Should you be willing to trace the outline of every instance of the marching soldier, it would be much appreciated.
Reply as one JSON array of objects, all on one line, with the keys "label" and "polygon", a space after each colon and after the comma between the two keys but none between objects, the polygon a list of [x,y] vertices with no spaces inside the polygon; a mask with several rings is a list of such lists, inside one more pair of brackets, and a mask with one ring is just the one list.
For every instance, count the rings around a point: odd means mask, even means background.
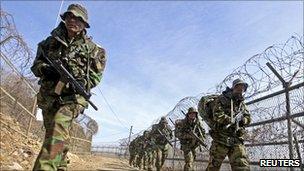
[{"label": "marching soldier", "polygon": [[139,137],[139,140],[138,140],[140,144],[139,154],[137,160],[137,166],[139,166],[139,169],[146,169],[149,171],[151,171],[153,168],[152,161],[153,163],[153,152],[155,149],[155,143],[152,138],[149,131],[144,131],[143,135]]},{"label": "marching soldier", "polygon": [[202,98],[199,103],[200,114],[205,114],[209,116],[209,125],[211,129],[210,134],[213,140],[210,149],[210,157],[208,166],[206,170],[209,171],[219,171],[222,163],[225,157],[228,156],[231,167],[233,171],[250,171],[249,161],[244,145],[244,141],[243,136],[245,132],[245,127],[251,122],[251,118],[244,101],[243,93],[247,90],[248,84],[239,79],[233,81],[232,88],[227,88],[222,94],[217,97],[213,95],[213,99],[206,101]]},{"label": "marching soldier", "polygon": [[36,58],[31,69],[35,76],[40,78],[39,82],[40,88],[37,98],[37,104],[42,110],[44,125],[46,130],[45,137],[42,148],[36,160],[33,170],[45,170],[49,171],[66,170],[67,166],[66,155],[69,149],[70,137],[69,133],[73,120],[88,107],[88,101],[81,95],[75,92],[74,87],[61,81],[61,76],[51,64],[46,60],[46,56],[53,59],[59,59],[62,63],[64,67],[87,92],[99,84],[104,70],[106,61],[105,50],[91,40],[86,34],[86,28],[90,28],[88,21],[88,14],[86,9],[82,6],[78,4],[70,4],[66,12],[61,15],[62,22],[52,31],[50,36],[38,44],[38,48]]},{"label": "marching soldier", "polygon": [[161,117],[160,122],[157,124],[152,125],[151,136],[155,139],[156,149],[156,162],[155,164],[157,171],[160,171],[164,164],[166,157],[167,159],[168,154],[169,144],[172,144],[168,141],[171,140],[173,136],[172,134],[172,130],[171,130],[165,117]]},{"label": "marching soldier", "polygon": [[135,139],[130,142],[129,149],[130,156],[129,160],[129,164],[130,166],[134,166],[136,165],[135,162],[138,155],[138,141],[139,137],[136,137]]},{"label": "marching soldier", "polygon": [[[185,118],[181,120],[177,120],[175,124],[175,136],[180,140],[181,148],[181,149],[184,153],[185,164],[184,165],[184,171],[188,171],[193,170],[193,163],[196,157],[196,150],[201,144],[200,142],[204,141],[205,137],[205,131],[201,124],[201,123],[198,118],[198,114],[197,110],[193,107],[190,107],[187,113]],[[197,137],[196,139],[191,132],[195,134]]]}]

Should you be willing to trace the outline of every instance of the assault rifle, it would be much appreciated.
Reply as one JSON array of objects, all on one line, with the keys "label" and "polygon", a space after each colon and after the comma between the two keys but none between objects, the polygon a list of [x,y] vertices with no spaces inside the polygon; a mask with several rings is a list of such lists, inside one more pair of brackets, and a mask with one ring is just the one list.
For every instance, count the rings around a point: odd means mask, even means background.
[{"label": "assault rifle", "polygon": [[[207,148],[207,146],[204,142],[195,132],[196,128],[197,130],[197,126],[196,124],[193,130],[189,132],[191,136],[195,138],[200,144],[201,145],[206,148]],[[198,127],[198,131],[199,131],[201,136],[203,136],[200,129]]]},{"label": "assault rifle", "polygon": [[144,148],[148,146],[146,145],[152,146],[150,147],[156,148],[156,146],[155,142],[154,142],[149,139],[145,139],[143,145]]},{"label": "assault rifle", "polygon": [[232,125],[236,125],[236,127],[235,131],[238,131],[239,129],[239,123],[244,117],[244,112],[242,111],[238,111],[236,115],[235,114],[233,107],[233,103],[231,100],[231,122],[227,125],[225,127],[226,129],[232,126]]},{"label": "assault rifle", "polygon": [[165,139],[170,146],[173,147],[172,143],[170,141],[167,137],[167,136],[162,133],[159,129],[157,129],[158,133],[164,138],[165,138]]},{"label": "assault rifle", "polygon": [[44,51],[42,49],[42,54],[43,56],[47,61],[60,75],[60,80],[57,84],[55,91],[56,94],[60,95],[61,93],[62,88],[67,84],[70,84],[73,88],[76,93],[79,94],[85,98],[92,107],[96,110],[98,110],[98,109],[94,103],[89,100],[91,96],[90,92],[87,92],[82,85],[79,84],[75,79],[67,70],[63,65],[60,59],[54,59],[45,55]]},{"label": "assault rifle", "polygon": [[[189,133],[193,138],[199,142],[199,144],[206,148],[207,148],[207,146],[204,142],[195,132],[196,129],[198,129],[198,131],[200,135],[200,136],[204,136],[201,131],[200,128],[197,127],[197,124],[196,124],[193,129],[189,131]],[[186,116],[186,113],[185,115],[184,111],[181,112]]]}]

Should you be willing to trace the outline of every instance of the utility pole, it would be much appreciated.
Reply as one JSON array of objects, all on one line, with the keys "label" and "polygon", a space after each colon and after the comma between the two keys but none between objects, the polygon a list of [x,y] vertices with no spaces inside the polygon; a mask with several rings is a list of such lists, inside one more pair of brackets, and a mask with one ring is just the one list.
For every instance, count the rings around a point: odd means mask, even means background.
[{"label": "utility pole", "polygon": [[128,141],[128,146],[129,146],[131,138],[132,130],[133,126],[131,126],[130,129]]}]

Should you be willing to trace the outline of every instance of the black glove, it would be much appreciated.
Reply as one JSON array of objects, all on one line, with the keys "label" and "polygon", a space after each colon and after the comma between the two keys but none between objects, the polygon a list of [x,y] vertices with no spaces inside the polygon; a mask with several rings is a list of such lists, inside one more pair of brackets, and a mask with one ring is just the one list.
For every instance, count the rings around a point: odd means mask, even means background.
[{"label": "black glove", "polygon": [[60,78],[60,74],[51,66],[49,65],[47,65],[43,67],[42,66],[41,71],[45,78],[49,79],[50,80],[58,80]]},{"label": "black glove", "polygon": [[245,125],[245,118],[242,118],[239,122],[239,126],[242,127],[246,126]]}]

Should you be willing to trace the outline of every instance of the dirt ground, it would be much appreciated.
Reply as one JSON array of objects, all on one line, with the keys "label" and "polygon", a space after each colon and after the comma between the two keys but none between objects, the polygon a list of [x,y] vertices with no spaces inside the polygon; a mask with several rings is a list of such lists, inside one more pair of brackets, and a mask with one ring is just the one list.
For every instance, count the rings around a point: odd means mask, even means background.
[{"label": "dirt ground", "polygon": [[127,159],[102,156],[98,155],[73,155],[75,156],[70,156],[71,160],[71,162],[68,167],[69,170],[86,170],[105,171],[119,171],[123,170],[128,171],[133,171],[138,170],[129,166],[128,163]]},{"label": "dirt ground", "polygon": [[[22,132],[18,122],[9,116],[4,114],[0,112],[1,123],[0,126],[0,171],[13,170],[31,170],[34,164],[36,158],[40,150],[41,146],[41,142],[36,139],[24,136],[17,132]],[[98,155],[77,155],[72,153],[68,153],[68,158],[70,159],[70,163],[68,166],[68,170],[93,170],[98,171],[109,170],[125,170],[127,171],[136,170],[135,168],[131,168],[128,164],[127,159],[123,158],[102,156]]]}]

